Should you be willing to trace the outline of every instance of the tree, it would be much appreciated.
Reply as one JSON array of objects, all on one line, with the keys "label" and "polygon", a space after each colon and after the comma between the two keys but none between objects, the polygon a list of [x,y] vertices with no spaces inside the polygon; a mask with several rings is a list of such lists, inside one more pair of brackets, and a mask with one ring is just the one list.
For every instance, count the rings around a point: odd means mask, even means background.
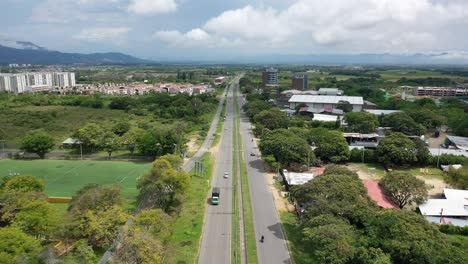
[{"label": "tree", "polygon": [[120,143],[125,146],[126,146],[129,151],[130,151],[131,155],[133,155],[135,150],[137,147],[138,138],[144,133],[144,130],[139,128],[132,128],[124,134],[122,136],[120,139]]},{"label": "tree", "polygon": [[427,198],[428,193],[424,181],[417,178],[413,175],[407,172],[389,172],[384,176],[380,182],[385,194],[388,196],[391,201],[398,205],[400,209],[404,208],[408,204],[414,203],[419,205],[424,202]]},{"label": "tree", "polygon": [[133,105],[134,101],[132,97],[128,96],[118,96],[112,98],[109,105],[109,108],[114,109],[119,109],[126,110],[130,108]]},{"label": "tree", "polygon": [[50,152],[53,148],[54,146],[54,142],[53,137],[48,134],[45,132],[35,132],[30,134],[29,134],[23,138],[22,143],[21,141],[20,149],[28,152],[35,153],[41,158],[43,159],[44,158],[46,153]]},{"label": "tree", "polygon": [[163,252],[163,248],[162,243],[149,233],[141,230],[137,228],[127,228],[123,233],[122,239],[120,244],[117,248],[115,252],[114,256],[116,263],[124,263],[147,264],[158,264],[163,263],[161,256]]},{"label": "tree", "polygon": [[280,128],[287,128],[288,126],[288,119],[287,115],[283,112],[282,112],[277,108],[270,108],[272,109],[262,111],[254,116],[254,122],[259,123],[266,128],[272,130]]},{"label": "tree", "polygon": [[99,147],[106,151],[108,154],[109,159],[114,151],[118,150],[121,146],[120,143],[120,139],[116,134],[109,132],[107,133],[105,133],[99,142]]},{"label": "tree", "polygon": [[121,137],[123,135],[129,131],[131,127],[130,123],[122,120],[122,121],[117,122],[112,128],[112,132]]},{"label": "tree", "polygon": [[79,217],[84,215],[87,211],[91,211],[106,210],[113,207],[115,205],[119,205],[121,202],[121,187],[117,185],[108,185],[88,184],[80,189],[73,198],[68,209],[72,214]]},{"label": "tree", "polygon": [[33,200],[24,205],[16,215],[12,222],[12,226],[17,227],[26,233],[37,238],[50,237],[56,226],[58,225],[59,219],[58,213],[56,209],[51,207],[47,202],[40,200]]},{"label": "tree", "polygon": [[126,222],[129,217],[123,210],[120,206],[114,206],[106,210],[94,211],[88,210],[83,216],[80,220],[79,227],[82,233],[82,235],[86,237],[91,245],[98,248],[102,248],[109,247],[117,237],[119,232],[119,228]]},{"label": "tree", "polygon": [[322,128],[317,128],[311,130],[310,134],[311,140],[315,145],[316,149],[314,151],[317,157],[319,157],[323,160],[334,162],[336,163],[346,161],[349,159],[349,148],[348,144],[343,136],[342,132],[334,130],[329,130]]},{"label": "tree", "polygon": [[[316,216],[323,214],[329,214],[342,217],[356,221],[363,215],[362,211],[369,211],[370,204],[370,200],[367,195],[367,191],[356,174],[342,167],[332,168],[333,174],[325,173],[318,177],[314,178],[308,182],[302,185],[294,186],[291,191],[291,195],[297,203],[305,208],[305,213],[301,217],[302,221],[307,221]],[[339,171],[343,171],[345,173],[338,174]]]},{"label": "tree", "polygon": [[23,232],[19,229],[14,227],[2,227],[0,230],[0,263],[38,263],[37,257],[40,252],[41,248],[39,241],[29,236]]},{"label": "tree", "polygon": [[337,105],[336,108],[336,109],[340,109],[341,110],[345,113],[351,112],[353,110],[353,106],[347,101],[340,100]]},{"label": "tree", "polygon": [[260,150],[264,156],[272,155],[282,166],[288,167],[295,163],[300,164],[307,164],[307,162],[312,162],[316,159],[310,147],[305,139],[301,137],[286,129],[276,129],[266,134],[261,140],[259,146]]},{"label": "tree", "polygon": [[18,192],[26,193],[27,192],[43,192],[45,188],[45,182],[41,179],[31,175],[22,175],[18,176],[13,176],[15,177],[9,176],[3,177],[2,182],[0,186],[0,191],[5,193],[13,191]]},{"label": "tree", "polygon": [[303,230],[303,241],[309,246],[307,247],[313,250],[313,254],[320,263],[334,263],[338,264],[345,263],[349,263],[353,257],[354,254],[357,234],[355,234],[354,227],[344,221],[339,222],[335,220],[335,223],[327,223],[309,227],[305,227]]},{"label": "tree", "polygon": [[407,114],[403,112],[398,112],[390,114],[384,116],[382,121],[382,125],[387,127],[391,127],[393,132],[401,132],[407,135],[423,135],[425,132],[425,127],[417,123]]},{"label": "tree", "polygon": [[409,116],[414,119],[415,122],[424,126],[424,127],[429,129],[432,128],[440,127],[444,122],[444,121],[443,117],[435,112],[425,108],[421,109],[417,109],[409,111]]},{"label": "tree", "polygon": [[468,167],[464,166],[461,168],[456,169],[452,167],[450,167],[448,172],[445,178],[449,183],[459,188],[466,189],[468,189]]},{"label": "tree", "polygon": [[95,151],[95,150],[99,145],[100,140],[102,139],[105,133],[103,128],[102,127],[98,125],[93,123],[90,123],[75,131],[72,136],[78,140],[86,150],[91,151]]},{"label": "tree", "polygon": [[182,170],[175,171],[170,162],[164,159],[158,159],[153,162],[153,165],[151,171],[142,176],[138,179],[137,186],[140,192],[140,197],[146,208],[160,208],[167,212],[173,211],[171,210],[180,203],[180,198],[186,191],[190,183],[190,178],[188,174]]},{"label": "tree", "polygon": [[255,101],[250,101],[243,106],[243,108],[249,118],[252,118],[259,113],[265,110],[272,108],[272,106],[266,102],[265,101],[257,100],[253,100]]},{"label": "tree", "polygon": [[429,223],[420,215],[407,210],[378,210],[365,225],[366,233],[372,246],[380,248],[390,255],[393,263],[465,263],[468,261],[466,249],[461,249],[451,245],[447,237],[438,230],[437,226]]},{"label": "tree", "polygon": [[77,242],[77,243],[75,247],[72,252],[67,254],[64,258],[64,264],[86,263],[97,263],[98,259],[92,247],[88,245],[88,241],[86,239],[82,239]]},{"label": "tree", "polygon": [[154,236],[157,236],[164,240],[170,235],[172,221],[172,217],[164,212],[163,210],[159,209],[143,209],[137,216],[135,220],[135,224],[142,230],[146,233],[147,231]]},{"label": "tree", "polygon": [[405,135],[396,131],[395,133],[392,133],[381,140],[376,150],[376,154],[380,163],[387,165],[398,165],[411,164],[417,162],[417,157],[415,148],[416,146],[414,142]]},{"label": "tree", "polygon": [[365,133],[371,133],[375,132],[376,128],[378,127],[379,123],[377,116],[367,112],[348,112],[350,113],[346,113],[344,117],[348,125],[349,130],[352,132]]}]

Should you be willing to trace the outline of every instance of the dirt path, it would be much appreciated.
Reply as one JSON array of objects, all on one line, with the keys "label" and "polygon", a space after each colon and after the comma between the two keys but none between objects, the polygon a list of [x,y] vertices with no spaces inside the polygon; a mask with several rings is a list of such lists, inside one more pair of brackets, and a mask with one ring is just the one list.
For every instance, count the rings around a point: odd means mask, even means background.
[{"label": "dirt path", "polygon": [[287,211],[292,212],[294,211],[294,206],[288,201],[287,197],[285,197],[286,192],[279,190],[275,187],[276,180],[275,179],[276,173],[265,173],[265,178],[270,188],[273,195],[275,207],[279,212],[283,212]]}]

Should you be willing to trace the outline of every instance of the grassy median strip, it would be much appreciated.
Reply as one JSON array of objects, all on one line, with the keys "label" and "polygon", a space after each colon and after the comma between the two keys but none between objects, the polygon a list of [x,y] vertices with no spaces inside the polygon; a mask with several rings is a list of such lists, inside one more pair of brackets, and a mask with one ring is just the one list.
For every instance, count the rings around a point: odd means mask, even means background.
[{"label": "grassy median strip", "polygon": [[233,123],[234,131],[232,136],[233,140],[232,149],[232,155],[233,159],[232,168],[232,180],[233,184],[232,191],[232,210],[233,212],[231,222],[231,228],[232,232],[231,239],[231,249],[232,259],[231,263],[241,263],[241,255],[240,232],[240,210],[238,202],[238,188],[239,166],[238,159],[239,155],[238,140],[237,135],[235,132],[237,130],[236,126],[237,124],[236,119],[233,119]]},{"label": "grassy median strip", "polygon": [[180,213],[174,224],[173,232],[168,242],[165,263],[196,263],[198,255],[200,240],[203,228],[204,216],[207,204],[206,195],[210,188],[210,182],[213,170],[214,159],[210,152],[209,152],[204,155],[200,161],[205,166],[205,172],[196,176],[194,168],[190,173],[192,176],[191,187]]},{"label": "grassy median strip", "polygon": [[246,248],[247,263],[258,263],[258,260],[256,244],[255,230],[253,222],[253,214],[251,201],[249,189],[247,169],[246,163],[243,156],[244,150],[243,152],[242,136],[240,132],[240,111],[239,106],[237,100],[237,92],[235,92],[234,100],[234,104],[236,116],[236,122],[237,124],[235,133],[238,135],[238,149],[241,150],[238,154],[240,158],[240,172],[242,179],[242,185],[241,187],[243,202],[244,232]]},{"label": "grassy median strip", "polygon": [[219,120],[217,126],[215,134],[215,137],[212,143],[212,146],[216,146],[220,141],[221,136],[223,127],[224,125],[224,117],[226,114],[227,100],[225,97],[222,110],[220,114]]}]

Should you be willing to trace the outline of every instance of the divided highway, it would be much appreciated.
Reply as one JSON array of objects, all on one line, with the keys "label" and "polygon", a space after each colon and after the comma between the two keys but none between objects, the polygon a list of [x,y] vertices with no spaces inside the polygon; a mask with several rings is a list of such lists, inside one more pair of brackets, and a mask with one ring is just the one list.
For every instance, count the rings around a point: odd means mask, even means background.
[{"label": "divided highway", "polygon": [[[226,117],[219,147],[218,155],[215,157],[216,161],[213,180],[212,187],[220,187],[220,200],[219,205],[211,205],[209,198],[206,203],[208,203],[203,230],[202,240],[198,262],[202,264],[219,263],[231,263],[231,221],[233,212],[232,207],[232,175],[233,159],[232,155],[233,139],[233,124],[234,118],[232,86],[229,87],[226,99]],[[228,171],[229,176],[227,179],[222,176]]]},{"label": "divided highway", "polygon": [[[244,157],[247,167],[248,178],[253,211],[253,217],[256,236],[258,260],[261,263],[270,264],[291,263],[291,260],[282,228],[278,212],[274,204],[273,195],[265,177],[265,164],[261,159],[259,150],[253,137],[253,133],[251,129],[251,125],[248,118],[243,111],[241,114],[241,123],[240,127],[243,141]],[[238,90],[238,100],[240,107],[246,102]],[[262,234],[265,238],[264,242],[259,242]],[[239,89],[237,84],[234,89]],[[251,156],[252,152],[255,156]]]},{"label": "divided highway", "polygon": [[[239,91],[238,76],[228,89],[227,98],[226,117],[220,143],[218,155],[216,156],[215,173],[212,186],[221,187],[220,204],[215,206],[208,204],[205,219],[198,263],[203,264],[233,263],[236,261],[231,258],[233,248],[239,245],[232,245],[232,237],[238,234],[232,234],[232,216],[234,212],[232,205],[233,177],[232,173],[233,163],[233,135],[234,129],[233,125],[235,121],[234,96],[238,96],[236,102],[242,107],[244,100]],[[275,207],[272,194],[265,178],[264,164],[259,155],[258,148],[252,140],[253,136],[250,122],[243,112],[241,112],[240,129],[242,140],[244,160],[246,161],[251,202],[252,202],[253,216],[257,245],[258,262],[268,264],[292,263],[290,257],[277,211]],[[223,178],[225,172],[229,172],[229,179]],[[260,238],[263,234],[265,241],[260,243]],[[242,263],[246,262],[243,257]],[[251,156],[252,152],[256,156]]]}]

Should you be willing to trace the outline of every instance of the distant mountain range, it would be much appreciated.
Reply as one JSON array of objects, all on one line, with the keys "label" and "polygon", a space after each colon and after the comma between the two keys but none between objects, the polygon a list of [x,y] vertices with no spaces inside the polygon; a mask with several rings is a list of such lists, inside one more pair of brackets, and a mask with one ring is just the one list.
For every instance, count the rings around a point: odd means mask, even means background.
[{"label": "distant mountain range", "polygon": [[20,64],[89,64],[93,65],[100,64],[132,64],[151,63],[151,61],[140,59],[126,54],[113,52],[105,53],[79,54],[81,53],[66,53],[48,50],[31,42],[25,41],[0,40],[0,64],[9,64],[13,63]]},{"label": "distant mountain range", "polygon": [[209,55],[195,54],[185,58],[181,57],[171,56],[156,58],[153,61],[141,59],[121,53],[114,52],[85,54],[77,53],[66,53],[49,50],[45,48],[28,41],[0,40],[0,64],[8,64],[12,63],[23,64],[88,64],[92,65],[105,64],[152,64],[156,61],[168,63],[194,63],[217,64],[227,64],[231,63],[238,64],[304,64],[327,65],[361,65],[365,64],[386,65],[468,65],[468,52],[446,52],[395,54],[390,53],[376,54],[305,54],[301,55],[281,54],[266,54],[234,57],[224,56],[217,58]]}]

